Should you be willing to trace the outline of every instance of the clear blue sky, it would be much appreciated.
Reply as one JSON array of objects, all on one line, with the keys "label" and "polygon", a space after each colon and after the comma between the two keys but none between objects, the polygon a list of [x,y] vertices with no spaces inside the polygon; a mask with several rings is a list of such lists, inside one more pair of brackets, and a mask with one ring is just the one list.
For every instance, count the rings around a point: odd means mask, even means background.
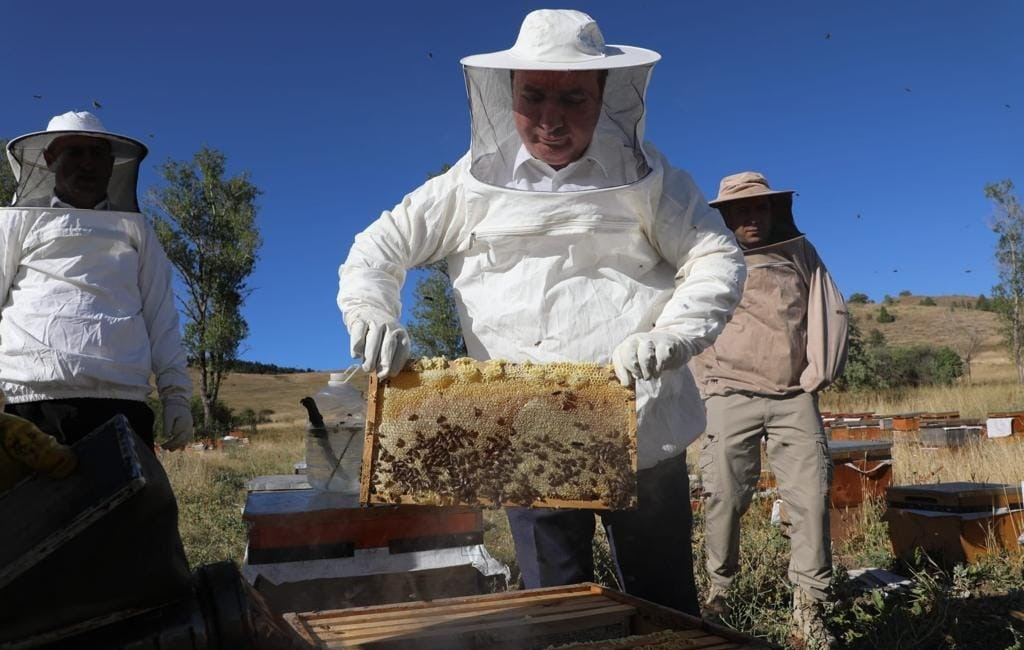
[{"label": "clear blue sky", "polygon": [[348,339],[335,304],[337,273],[355,235],[445,162],[454,162],[469,146],[468,114],[459,57],[511,46],[526,12],[545,6],[574,6],[596,17],[608,42],[648,47],[661,53],[649,94],[648,139],[694,177],[706,195],[713,196],[723,174],[758,169],[779,189],[796,189],[796,222],[810,236],[846,294],[861,290],[875,299],[907,289],[919,294],[988,293],[996,280],[984,184],[1009,177],[1024,191],[1024,50],[1020,43],[1024,4],[1016,0],[880,2],[624,1],[545,5],[522,2],[191,2],[8,2],[2,9],[6,63],[0,99],[0,138],[42,129],[51,115],[101,102],[99,114],[109,129],[141,138],[152,148],[140,181],[140,194],[159,181],[154,167],[168,158],[184,160],[205,144],[225,151],[232,174],[245,168],[261,188],[259,223],[265,240],[245,311],[251,330],[241,358],[327,370],[349,364]]}]

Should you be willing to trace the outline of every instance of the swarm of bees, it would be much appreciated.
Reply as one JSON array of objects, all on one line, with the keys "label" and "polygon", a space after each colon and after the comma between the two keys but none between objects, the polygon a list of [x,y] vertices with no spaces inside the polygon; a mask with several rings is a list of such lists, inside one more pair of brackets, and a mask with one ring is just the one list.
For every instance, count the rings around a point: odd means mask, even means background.
[{"label": "swarm of bees", "polygon": [[501,361],[424,359],[409,365],[404,372],[378,385],[376,417],[370,422],[372,443],[368,501],[380,503],[417,503],[435,505],[482,505],[555,506],[623,509],[635,506],[636,484],[635,408],[633,391],[618,384],[610,367],[593,364],[513,364]]}]

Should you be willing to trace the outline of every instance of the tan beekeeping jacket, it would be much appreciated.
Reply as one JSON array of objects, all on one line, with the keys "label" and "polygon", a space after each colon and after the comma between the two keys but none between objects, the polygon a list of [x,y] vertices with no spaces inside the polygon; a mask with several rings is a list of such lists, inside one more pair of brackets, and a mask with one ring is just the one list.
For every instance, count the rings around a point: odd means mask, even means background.
[{"label": "tan beekeeping jacket", "polygon": [[744,251],[748,274],[742,299],[731,320],[714,344],[690,362],[703,397],[741,393],[777,397],[821,391],[841,374],[846,359],[848,318],[844,300],[813,246],[802,234],[783,241]]}]

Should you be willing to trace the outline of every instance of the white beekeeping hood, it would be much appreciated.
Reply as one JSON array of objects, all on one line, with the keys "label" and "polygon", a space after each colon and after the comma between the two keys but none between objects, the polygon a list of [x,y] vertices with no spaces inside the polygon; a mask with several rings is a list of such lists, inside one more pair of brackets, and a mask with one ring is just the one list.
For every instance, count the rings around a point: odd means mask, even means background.
[{"label": "white beekeeping hood", "polygon": [[113,168],[107,191],[107,200],[112,210],[139,211],[136,190],[139,165],[148,153],[146,146],[134,139],[107,131],[99,119],[89,112],[68,112],[51,119],[45,131],[30,133],[14,139],[7,145],[7,154],[17,185],[14,206],[47,206],[54,193],[55,175],[48,167],[44,155],[46,148],[55,140],[63,136],[78,135],[101,138],[110,142],[114,161]]},{"label": "white beekeeping hood", "polygon": [[510,167],[523,141],[516,130],[513,88],[513,71],[605,71],[601,110],[591,145],[600,148],[601,154],[615,157],[632,168],[626,175],[631,181],[641,178],[650,170],[642,149],[645,118],[645,95],[651,72],[660,55],[648,49],[619,45],[606,45],[596,22],[587,14],[571,10],[536,10],[525,17],[516,44],[507,50],[465,57],[461,61],[464,68],[471,112],[473,173],[480,181],[503,186],[505,179],[497,177]]}]

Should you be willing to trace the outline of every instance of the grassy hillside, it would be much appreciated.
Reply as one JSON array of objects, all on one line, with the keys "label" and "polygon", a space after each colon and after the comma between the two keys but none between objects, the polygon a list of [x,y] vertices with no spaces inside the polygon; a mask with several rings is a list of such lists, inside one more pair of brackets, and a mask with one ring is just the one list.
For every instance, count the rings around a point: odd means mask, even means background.
[{"label": "grassy hillside", "polygon": [[906,296],[896,298],[896,303],[885,307],[897,319],[890,323],[879,323],[877,319],[882,304],[850,304],[850,308],[865,338],[874,328],[883,333],[888,343],[894,345],[909,345],[921,343],[948,346],[964,357],[973,340],[978,346],[972,358],[972,378],[977,382],[1008,381],[1014,379],[1015,373],[999,332],[996,313],[952,306],[956,303],[974,304],[976,297],[966,296],[950,296],[932,297],[935,306],[920,305],[925,296]]}]

